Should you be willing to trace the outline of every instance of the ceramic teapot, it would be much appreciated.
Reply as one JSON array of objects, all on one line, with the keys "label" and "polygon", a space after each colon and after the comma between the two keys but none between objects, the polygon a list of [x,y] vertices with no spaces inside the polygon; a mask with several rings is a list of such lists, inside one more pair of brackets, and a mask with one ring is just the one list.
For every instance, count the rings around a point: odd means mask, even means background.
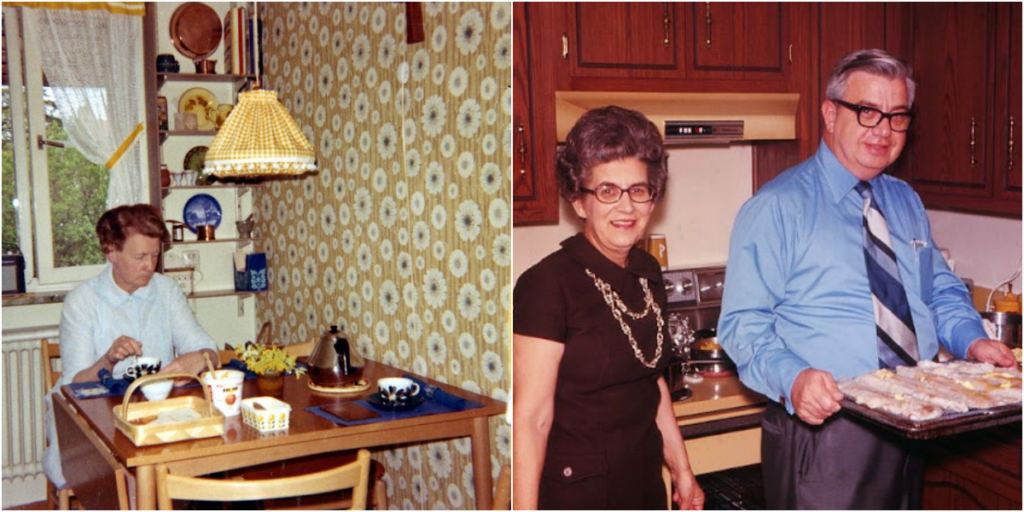
[{"label": "ceramic teapot", "polygon": [[348,340],[336,325],[332,325],[329,330],[322,335],[308,358],[309,374],[312,381],[315,385],[322,387],[339,387],[353,384],[362,378],[362,371],[365,364],[364,358],[350,344]]}]

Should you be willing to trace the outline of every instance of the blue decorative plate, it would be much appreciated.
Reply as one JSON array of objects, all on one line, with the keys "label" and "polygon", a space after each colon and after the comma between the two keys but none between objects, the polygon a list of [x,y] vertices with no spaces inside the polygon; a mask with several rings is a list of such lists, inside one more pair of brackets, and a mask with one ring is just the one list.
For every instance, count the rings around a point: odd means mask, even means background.
[{"label": "blue decorative plate", "polygon": [[183,214],[184,221],[192,233],[196,233],[195,226],[203,226],[210,225],[216,228],[221,223],[222,215],[222,210],[218,201],[213,197],[207,194],[196,194],[187,201],[184,207]]}]

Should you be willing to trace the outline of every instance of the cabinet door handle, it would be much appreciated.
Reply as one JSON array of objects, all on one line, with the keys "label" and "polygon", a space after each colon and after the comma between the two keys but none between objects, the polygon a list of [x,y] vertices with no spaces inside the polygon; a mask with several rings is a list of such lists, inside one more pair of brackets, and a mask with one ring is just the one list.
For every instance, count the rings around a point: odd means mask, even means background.
[{"label": "cabinet door handle", "polygon": [[519,144],[518,151],[520,163],[520,175],[525,177],[526,173],[525,165],[526,163],[526,156],[527,150],[525,140],[525,130],[523,124],[519,123],[517,127],[517,131],[519,139]]},{"label": "cabinet door handle", "polygon": [[976,139],[975,135],[976,131],[976,120],[973,116],[971,119],[970,136],[970,164],[971,168],[974,168],[977,162],[976,156],[975,155]]},{"label": "cabinet door handle", "polygon": [[1015,120],[1012,115],[1009,120],[1008,148],[1008,170],[1012,170],[1014,167],[1014,136]]},{"label": "cabinet door handle", "polygon": [[712,20],[710,2],[706,2],[706,14],[705,18],[706,38],[706,47],[710,48],[712,43],[711,33],[712,25]]},{"label": "cabinet door handle", "polygon": [[562,36],[562,56],[563,60],[567,60],[569,55],[568,39],[567,34],[563,33]]},{"label": "cabinet door handle", "polygon": [[666,47],[670,46],[671,40],[671,20],[669,14],[669,7],[668,3],[663,3],[663,16],[664,34],[665,36],[663,42]]}]

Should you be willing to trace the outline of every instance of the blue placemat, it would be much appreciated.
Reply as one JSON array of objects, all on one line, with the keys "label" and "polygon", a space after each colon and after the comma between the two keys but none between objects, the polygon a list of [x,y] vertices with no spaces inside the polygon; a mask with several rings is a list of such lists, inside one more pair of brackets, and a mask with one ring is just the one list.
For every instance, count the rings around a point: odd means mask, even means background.
[{"label": "blue placemat", "polygon": [[345,421],[320,409],[320,406],[314,406],[306,407],[305,410],[340,425],[355,426],[387,421],[405,419],[422,416],[452,412],[483,407],[480,403],[467,400],[465,409],[455,409],[432,399],[427,399],[423,404],[416,408],[408,411],[385,411],[377,409],[364,400],[359,400],[354,403],[380,415],[379,417],[356,421]]}]

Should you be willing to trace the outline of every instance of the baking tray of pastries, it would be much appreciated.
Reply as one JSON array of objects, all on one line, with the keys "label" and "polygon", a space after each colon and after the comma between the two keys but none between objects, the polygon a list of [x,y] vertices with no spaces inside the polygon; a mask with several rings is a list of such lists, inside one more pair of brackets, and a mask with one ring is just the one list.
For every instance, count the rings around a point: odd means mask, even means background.
[{"label": "baking tray of pastries", "polygon": [[1000,406],[995,408],[974,410],[963,413],[954,413],[946,412],[937,418],[929,420],[914,420],[872,409],[848,399],[844,399],[840,402],[842,408],[848,413],[858,418],[908,439],[923,440],[933,439],[961,433],[1015,423],[1022,422],[1022,404]]},{"label": "baking tray of pastries", "polygon": [[998,368],[989,364],[960,361],[941,363],[922,361],[917,366],[869,372],[852,379],[839,380],[839,387],[846,397],[841,403],[842,408],[853,416],[910,439],[930,439],[1008,424],[1021,422],[1022,416],[1021,372],[1016,368]]}]

